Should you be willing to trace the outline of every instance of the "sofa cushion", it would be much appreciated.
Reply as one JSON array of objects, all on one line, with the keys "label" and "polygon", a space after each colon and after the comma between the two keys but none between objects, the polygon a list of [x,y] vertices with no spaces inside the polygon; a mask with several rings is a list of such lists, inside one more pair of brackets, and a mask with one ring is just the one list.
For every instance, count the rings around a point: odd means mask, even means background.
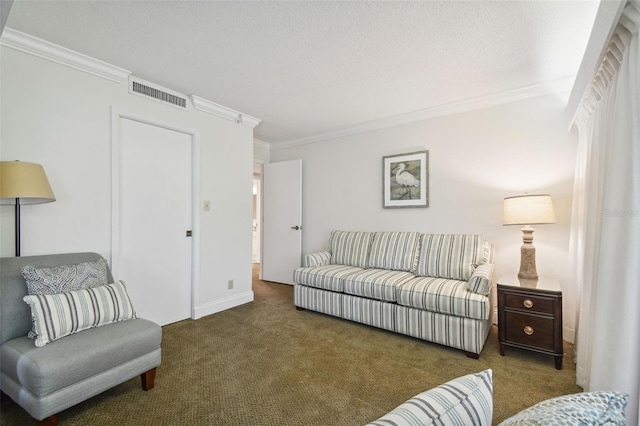
[{"label": "sofa cushion", "polygon": [[26,281],[29,294],[54,294],[83,289],[108,284],[107,272],[108,268],[105,258],[92,262],[84,262],[72,265],[64,265],[48,268],[37,268],[33,266],[26,266],[22,268],[22,274]]},{"label": "sofa cushion", "polygon": [[110,323],[137,318],[123,282],[119,282],[113,284],[57,294],[33,295],[24,296],[24,301],[30,305],[37,337],[35,341],[36,346],[41,347],[60,338],[91,328]]},{"label": "sofa cushion", "polygon": [[332,231],[330,236],[331,264],[338,264],[362,268],[366,268],[369,251],[371,243],[374,233],[368,232],[340,231]]},{"label": "sofa cushion", "polygon": [[628,393],[596,391],[566,395],[546,400],[526,409],[515,415],[501,422],[499,426],[519,426],[534,425],[538,426],[565,425],[597,425],[626,426],[625,408],[628,401]]},{"label": "sofa cushion", "polygon": [[317,288],[338,292],[344,292],[344,283],[343,278],[347,277],[353,274],[363,271],[363,269],[355,267],[342,265],[330,265],[314,267],[298,268],[294,271],[294,283]]},{"label": "sofa cushion", "polygon": [[485,236],[475,235],[434,234],[422,234],[420,253],[415,274],[418,276],[444,278],[467,281],[477,265],[482,263],[485,256]]},{"label": "sofa cushion", "polygon": [[396,300],[399,305],[461,317],[483,320],[489,319],[490,304],[487,296],[467,291],[467,282],[463,281],[428,277],[416,277],[397,286]]},{"label": "sofa cushion", "polygon": [[38,399],[54,392],[132,360],[160,348],[162,331],[160,326],[150,321],[142,319],[132,320],[114,323],[77,333],[51,343],[43,347],[37,347],[26,336],[13,339],[0,346],[0,365],[2,377],[6,376],[22,386]]},{"label": "sofa cushion", "polygon": [[492,370],[488,369],[479,373],[471,374],[457,378],[437,387],[421,393],[413,397],[382,417],[367,426],[388,426],[392,425],[403,426],[441,425],[464,426],[472,425],[477,426],[491,426],[493,411],[493,395]]},{"label": "sofa cushion", "polygon": [[367,269],[355,273],[344,278],[344,293],[378,300],[396,302],[396,290],[398,286],[414,277],[411,273],[407,272],[385,270],[379,269]]},{"label": "sofa cushion", "polygon": [[419,241],[419,234],[416,232],[377,232],[374,237],[371,246],[368,263],[369,268],[405,271],[409,272],[415,269],[415,264],[417,260]]}]

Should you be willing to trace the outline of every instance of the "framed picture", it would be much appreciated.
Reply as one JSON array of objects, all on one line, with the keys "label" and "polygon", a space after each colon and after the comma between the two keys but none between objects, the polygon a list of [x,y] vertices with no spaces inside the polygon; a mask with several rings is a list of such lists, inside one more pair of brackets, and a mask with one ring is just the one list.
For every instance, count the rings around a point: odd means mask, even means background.
[{"label": "framed picture", "polygon": [[383,157],[383,208],[428,207],[428,151],[421,151],[402,154],[386,156]]}]

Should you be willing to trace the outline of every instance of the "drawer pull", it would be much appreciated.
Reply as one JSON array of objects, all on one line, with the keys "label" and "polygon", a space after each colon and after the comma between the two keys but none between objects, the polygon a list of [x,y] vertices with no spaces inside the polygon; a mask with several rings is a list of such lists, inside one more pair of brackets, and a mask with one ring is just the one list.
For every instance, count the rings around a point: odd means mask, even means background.
[{"label": "drawer pull", "polygon": [[530,336],[531,335],[534,333],[534,329],[530,326],[525,326],[524,328],[524,332],[525,334]]},{"label": "drawer pull", "polygon": [[533,307],[534,304],[532,300],[530,299],[525,299],[523,302],[524,307],[529,309]]}]

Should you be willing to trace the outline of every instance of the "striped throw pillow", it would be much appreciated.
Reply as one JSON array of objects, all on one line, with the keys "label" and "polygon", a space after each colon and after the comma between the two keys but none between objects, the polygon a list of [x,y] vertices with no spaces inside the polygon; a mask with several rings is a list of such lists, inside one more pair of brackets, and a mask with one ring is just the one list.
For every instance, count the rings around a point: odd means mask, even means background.
[{"label": "striped throw pillow", "polygon": [[[29,295],[54,294],[78,290],[108,284],[108,266],[106,260],[103,258],[96,261],[70,265],[64,265],[46,268],[38,268],[31,266],[26,266],[22,268],[22,274],[26,282]],[[33,339],[37,337],[36,330],[32,327],[28,334],[29,338]]]},{"label": "striped throw pillow", "polygon": [[460,377],[415,396],[382,417],[367,426],[375,426],[404,425],[410,426],[433,425],[468,426],[490,426],[492,422],[493,408],[493,397],[492,370],[489,369],[481,372]]},{"label": "striped throw pillow", "polygon": [[368,266],[370,268],[404,271],[410,272],[414,269],[418,252],[419,234],[415,232],[376,232],[372,243]]},{"label": "striped throw pillow", "polygon": [[374,233],[368,232],[342,231],[332,231],[330,237],[331,259],[331,264],[338,264],[362,268],[366,268],[369,250],[371,242]]},{"label": "striped throw pillow", "polygon": [[420,276],[454,279],[468,281],[477,265],[481,264],[485,255],[485,237],[478,235],[444,234],[423,234],[417,269],[415,275]]},{"label": "striped throw pillow", "polygon": [[94,327],[137,317],[127,293],[124,282],[119,281],[112,284],[56,294],[40,295],[27,295],[23,299],[30,307],[37,337],[35,343],[36,347],[41,347],[60,338]]}]

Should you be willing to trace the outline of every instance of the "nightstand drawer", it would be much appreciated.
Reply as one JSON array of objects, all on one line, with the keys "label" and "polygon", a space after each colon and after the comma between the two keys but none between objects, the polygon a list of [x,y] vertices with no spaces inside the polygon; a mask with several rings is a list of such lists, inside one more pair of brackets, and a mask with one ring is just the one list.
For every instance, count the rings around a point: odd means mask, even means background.
[{"label": "nightstand drawer", "polygon": [[511,293],[505,293],[505,308],[517,309],[529,312],[542,313],[552,315],[554,314],[554,300],[551,298],[532,295],[526,295]]},{"label": "nightstand drawer", "polygon": [[547,350],[554,350],[554,345],[553,326],[554,322],[553,318],[548,318],[513,312],[506,312],[506,341],[516,343]]}]

